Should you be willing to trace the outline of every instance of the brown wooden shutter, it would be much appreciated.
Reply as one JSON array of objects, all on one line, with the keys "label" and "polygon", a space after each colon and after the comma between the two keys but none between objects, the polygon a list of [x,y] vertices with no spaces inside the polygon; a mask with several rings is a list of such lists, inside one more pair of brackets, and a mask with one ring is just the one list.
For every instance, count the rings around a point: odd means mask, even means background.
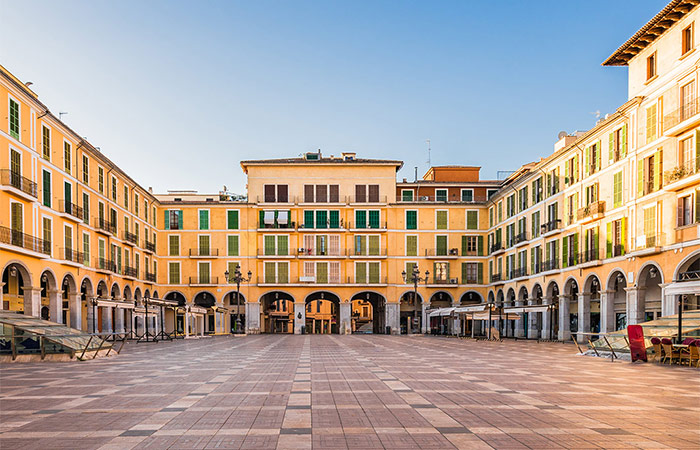
[{"label": "brown wooden shutter", "polygon": [[379,185],[370,185],[368,186],[369,190],[369,202],[379,202]]},{"label": "brown wooden shutter", "polygon": [[364,185],[356,185],[355,188],[355,202],[358,203],[362,203],[366,202],[366,186]]},{"label": "brown wooden shutter", "polygon": [[307,203],[313,203],[314,201],[314,185],[304,185],[304,202]]},{"label": "brown wooden shutter", "polygon": [[287,203],[288,201],[288,186],[286,185],[277,185],[277,202],[282,203]]},{"label": "brown wooden shutter", "polygon": [[326,203],[328,201],[327,196],[327,186],[325,185],[316,185],[316,202],[322,203]]},{"label": "brown wooden shutter", "polygon": [[335,203],[339,202],[339,185],[330,185],[329,188],[329,200],[331,203]]},{"label": "brown wooden shutter", "polygon": [[275,190],[276,186],[274,185],[264,185],[264,201],[267,202],[274,202],[275,200]]}]

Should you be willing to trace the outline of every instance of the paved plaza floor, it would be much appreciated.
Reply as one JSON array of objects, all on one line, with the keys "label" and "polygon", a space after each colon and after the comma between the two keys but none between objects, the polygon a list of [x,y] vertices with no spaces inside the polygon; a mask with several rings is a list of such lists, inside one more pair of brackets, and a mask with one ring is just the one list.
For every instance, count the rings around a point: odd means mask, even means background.
[{"label": "paved plaza floor", "polygon": [[619,362],[575,355],[574,345],[507,341],[503,343],[417,336],[314,336],[262,335],[242,337],[217,337],[183,341],[127,345],[120,356],[86,362],[11,364],[0,365],[0,449],[126,449],[130,448],[213,449],[343,449],[618,448],[700,448],[700,372],[695,369]]}]

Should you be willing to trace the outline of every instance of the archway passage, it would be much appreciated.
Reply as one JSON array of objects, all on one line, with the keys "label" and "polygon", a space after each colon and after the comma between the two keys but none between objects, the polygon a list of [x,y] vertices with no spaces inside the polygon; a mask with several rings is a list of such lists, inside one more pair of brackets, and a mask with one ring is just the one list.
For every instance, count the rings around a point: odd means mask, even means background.
[{"label": "archway passage", "polygon": [[381,295],[377,293],[368,291],[355,294],[351,300],[351,312],[352,328],[353,332],[362,333],[366,333],[381,334],[385,333],[386,315],[386,299]]},{"label": "archway passage", "polygon": [[340,320],[339,316],[340,300],[338,296],[328,291],[319,291],[308,295],[305,300],[305,320],[306,332],[310,334],[338,334]]},{"label": "archway passage", "polygon": [[294,299],[290,294],[280,291],[273,291],[265,294],[260,298],[261,308],[261,333],[285,333],[289,334],[293,333],[294,322],[293,318],[294,312]]},{"label": "archway passage", "polygon": [[204,291],[196,294],[192,302],[197,306],[208,309],[207,310],[205,328],[204,332],[209,334],[217,332],[217,321],[216,314],[213,308],[216,304],[216,299],[211,293]]},{"label": "archway passage", "polygon": [[663,273],[659,267],[655,264],[650,264],[642,269],[638,277],[638,284],[637,297],[636,301],[629,305],[628,318],[630,324],[635,324],[657,319],[662,316],[662,311],[661,286],[664,282],[663,277]]},{"label": "archway passage", "polygon": [[75,294],[77,294],[77,284],[72,274],[66,274],[63,279],[61,285],[60,301],[61,319],[63,324],[74,324],[76,323],[71,316],[76,315],[79,319],[80,315],[80,304],[76,302],[71,302],[71,297],[75,298]]},{"label": "archway passage", "polygon": [[[627,292],[626,294],[627,283],[625,275],[622,271],[616,270],[609,277],[607,285],[607,302],[612,311],[610,315],[611,320],[602,331],[606,332],[625,329],[627,325]],[[601,311],[602,316],[609,313],[605,311]]]},{"label": "archway passage", "polygon": [[246,299],[244,295],[234,291],[226,294],[223,299],[224,306],[230,311],[230,329],[231,333],[243,333],[245,329],[246,323],[245,307]]},{"label": "archway passage", "polygon": [[[4,270],[2,274],[3,305],[3,309],[31,315],[32,311],[25,311],[25,305],[26,304],[25,297],[31,297],[31,283],[29,274],[23,266],[19,264],[9,264]],[[41,311],[35,311],[35,315],[39,316]],[[31,306],[31,298],[27,298],[28,301]],[[28,290],[25,292],[25,287]]]},{"label": "archway passage", "polygon": [[403,294],[400,299],[400,324],[401,334],[416,334],[421,332],[421,326],[423,318],[423,299],[421,295],[414,292],[414,291],[410,291]]},{"label": "archway passage", "polygon": [[56,295],[57,289],[58,291],[57,281],[53,273],[48,270],[46,270],[41,274],[40,281],[41,294],[40,292],[41,304],[40,316],[42,320],[58,322],[58,318],[56,313],[58,309],[56,304],[58,300]]},{"label": "archway passage", "polygon": [[[436,315],[430,317],[430,326],[432,334],[450,334],[453,326],[453,320],[452,316]],[[442,308],[448,308],[452,306],[452,298],[450,294],[442,291],[438,291],[433,294],[430,299],[430,309],[432,310]]]},{"label": "archway passage", "polygon": [[[185,317],[180,307],[186,306],[186,299],[184,295],[177,291],[173,291],[166,293],[164,299],[167,300],[177,301],[178,308],[174,310],[175,318],[175,330],[176,334],[185,335],[186,333],[196,334],[196,325],[193,320],[189,325],[189,330],[185,330]],[[133,326],[143,326],[143,318],[137,317],[137,323]],[[146,289],[144,294],[145,298],[149,298],[150,293],[148,289]]]}]

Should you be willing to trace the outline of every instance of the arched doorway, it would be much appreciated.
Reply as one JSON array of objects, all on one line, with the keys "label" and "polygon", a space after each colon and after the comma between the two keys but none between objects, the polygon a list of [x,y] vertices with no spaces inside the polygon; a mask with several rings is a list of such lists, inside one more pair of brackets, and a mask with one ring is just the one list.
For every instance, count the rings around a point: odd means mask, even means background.
[{"label": "arched doorway", "polygon": [[559,289],[558,285],[555,281],[551,281],[548,285],[546,291],[546,303],[550,305],[550,312],[543,317],[543,337],[550,339],[559,338],[559,306],[560,302]]},{"label": "arched doorway", "polygon": [[230,333],[243,333],[246,325],[245,308],[246,300],[244,295],[235,291],[231,291],[224,295],[223,300],[224,306],[229,310],[230,316]]},{"label": "arched doorway", "polygon": [[[449,315],[433,315],[430,319],[431,334],[447,335],[452,333],[454,322],[453,317]],[[443,308],[450,308],[453,304],[453,300],[451,295],[444,291],[436,291],[431,297],[429,307],[432,310]]]},{"label": "arched doorway", "polygon": [[[185,296],[181,292],[176,291],[167,292],[163,299],[169,300],[176,301],[179,308],[186,306],[186,300]],[[176,330],[176,334],[185,335],[185,322],[184,313],[176,311],[176,318],[175,322]],[[195,328],[196,324],[195,325],[194,321],[190,321],[188,333],[191,334],[196,334]],[[149,292],[147,288],[145,292],[145,297],[148,298]]]},{"label": "arched doorway", "polygon": [[[504,325],[504,329],[500,331],[502,335],[508,337],[506,336],[514,337],[516,332],[516,324],[517,320],[510,319],[506,315],[503,321]],[[516,294],[514,288],[509,288],[506,293],[505,298],[502,298],[502,304],[504,308],[511,307],[515,306],[516,300]],[[499,293],[503,293],[500,290]]]},{"label": "arched doorway", "polygon": [[662,316],[661,286],[664,282],[663,272],[656,263],[649,263],[642,268],[637,279],[636,301],[630,301],[628,305],[628,316],[630,324],[636,324],[656,319]]},{"label": "arched doorway", "polygon": [[[521,337],[527,337],[526,330],[526,325],[528,322],[529,317],[527,311],[521,314],[520,319],[516,320],[516,325],[515,336],[520,338]],[[517,306],[526,306],[528,303],[528,292],[527,287],[523,286],[519,289],[518,293]]]},{"label": "arched doorway", "polygon": [[205,291],[203,291],[196,294],[192,302],[197,306],[207,309],[207,312],[205,322],[205,328],[204,332],[207,334],[211,334],[216,333],[217,327],[216,315],[213,308],[216,304],[216,299],[212,293]]},{"label": "arched doorway", "polygon": [[578,313],[579,311],[579,327],[582,332],[600,333],[600,300],[601,284],[599,278],[594,274],[589,275],[584,284],[584,289],[583,296],[579,296]]},{"label": "arched doorway", "polygon": [[406,291],[400,298],[400,324],[401,334],[415,334],[421,332],[423,317],[423,299],[421,295],[416,293],[413,291]]},{"label": "arched doorway", "polygon": [[77,284],[72,274],[68,273],[64,277],[61,284],[60,306],[61,312],[61,323],[77,328],[80,327],[80,305],[76,298],[77,290]]},{"label": "arched doorway", "polygon": [[627,325],[627,281],[624,273],[620,270],[614,270],[608,277],[605,306],[601,305],[601,331],[608,332],[625,329]]},{"label": "arched doorway", "polygon": [[578,283],[574,278],[570,278],[565,282],[564,291],[564,304],[560,304],[560,315],[565,315],[560,321],[561,326],[564,327],[562,340],[566,340],[570,339],[572,333],[575,333],[579,331],[578,309],[578,298],[579,290]]},{"label": "arched doorway", "polygon": [[80,285],[80,303],[82,312],[81,329],[86,330],[89,332],[96,332],[97,328],[96,325],[96,321],[93,317],[93,307],[90,305],[95,296],[92,282],[88,277],[84,277]]},{"label": "arched doorway", "polygon": [[280,291],[273,291],[265,294],[260,298],[261,308],[261,333],[293,333],[294,327],[294,297],[286,292]]},{"label": "arched doorway", "polygon": [[12,262],[5,267],[2,274],[3,305],[3,309],[40,317],[40,304],[34,305],[32,297],[32,285],[31,276],[27,268],[22,264],[18,262]]},{"label": "arched doorway", "polygon": [[334,293],[327,291],[318,291],[308,295],[305,300],[305,320],[306,332],[310,334],[339,334],[339,320],[340,298]]},{"label": "arched doorway", "polygon": [[[528,312],[526,316],[527,334],[528,339],[539,339],[541,336],[543,325],[543,312]],[[528,301],[528,305],[533,306],[541,306],[543,302],[543,292],[540,284],[536,283],[532,289],[531,295]]]},{"label": "arched doorway", "polygon": [[41,302],[40,317],[44,320],[59,322],[59,316],[58,312],[60,309],[58,295],[58,283],[54,274],[51,270],[45,270],[41,275],[40,280],[41,296]]},{"label": "arched doorway", "polygon": [[351,299],[351,328],[353,332],[362,333],[366,333],[381,334],[385,333],[386,319],[386,300],[383,295],[377,293],[372,291],[364,291],[355,294]]}]

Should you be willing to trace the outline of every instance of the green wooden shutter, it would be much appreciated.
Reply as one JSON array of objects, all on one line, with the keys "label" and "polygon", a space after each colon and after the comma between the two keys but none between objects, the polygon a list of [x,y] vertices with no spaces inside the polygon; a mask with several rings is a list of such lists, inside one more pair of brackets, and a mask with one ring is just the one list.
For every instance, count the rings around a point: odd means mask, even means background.
[{"label": "green wooden shutter", "polygon": [[206,210],[200,210],[199,213],[199,229],[202,230],[208,230],[209,228],[209,220],[208,211]]},{"label": "green wooden shutter", "polygon": [[289,252],[288,237],[289,236],[283,235],[279,236],[277,236],[277,255],[284,256],[288,255]]},{"label": "green wooden shutter", "polygon": [[696,189],[695,192],[695,223],[700,222],[700,190]]},{"label": "green wooden shutter", "polygon": [[170,212],[169,210],[165,210],[164,213],[164,229],[169,230],[170,228]]},{"label": "green wooden shutter", "polygon": [[461,239],[461,252],[462,256],[466,256],[468,251],[468,237],[466,236],[462,236]]},{"label": "green wooden shutter", "polygon": [[380,211],[372,210],[370,211],[369,212],[369,227],[375,229],[379,229],[380,227]]},{"label": "green wooden shutter", "polygon": [[535,249],[532,249],[530,253],[531,259],[531,270],[530,274],[534,274],[536,273],[535,268],[535,256],[536,252]]},{"label": "green wooden shutter", "polygon": [[368,267],[369,283],[375,283],[375,284],[380,282],[380,263],[378,262],[370,262],[369,264],[368,262]]},{"label": "green wooden shutter", "polygon": [[483,262],[478,262],[477,265],[477,283],[479,284],[483,284]]},{"label": "green wooden shutter", "polygon": [[19,109],[19,104],[11,99],[9,100],[10,106],[10,116],[9,127],[10,135],[16,139],[20,140]]},{"label": "green wooden shutter", "polygon": [[367,228],[367,211],[363,210],[356,210],[355,213],[355,228],[358,229]]},{"label": "green wooden shutter", "polygon": [[612,228],[613,222],[608,222],[606,226],[606,258],[611,258],[612,256],[613,245],[612,234]]},{"label": "green wooden shutter", "polygon": [[43,171],[43,204],[46,206],[51,207],[51,199],[52,201],[51,192],[51,174],[47,171]]},{"label": "green wooden shutter", "polygon": [[265,211],[261,210],[259,212],[259,219],[258,228],[265,228],[264,221],[264,212]]},{"label": "green wooden shutter", "polygon": [[417,256],[417,243],[418,237],[414,235],[411,235],[406,237],[406,247],[407,245],[406,254],[408,256]]},{"label": "green wooden shutter", "polygon": [[332,210],[329,212],[329,216],[330,228],[336,229],[340,227],[340,211],[336,210]]},{"label": "green wooden shutter", "polygon": [[304,228],[311,229],[315,228],[314,227],[314,211],[310,210],[305,210],[304,213]]},{"label": "green wooden shutter", "polygon": [[268,236],[264,236],[264,249],[265,255],[274,255],[275,253],[275,236],[271,236],[267,235]]},{"label": "green wooden shutter", "polygon": [[369,250],[368,254],[371,256],[379,256],[380,252],[380,237],[378,236],[368,236],[368,246]]},{"label": "green wooden shutter", "polygon": [[316,264],[316,282],[319,283],[328,283],[328,263],[324,262],[319,262],[317,263]]},{"label": "green wooden shutter", "polygon": [[484,254],[484,241],[483,236],[478,236],[477,239],[477,255],[479,256],[483,256]]},{"label": "green wooden shutter", "polygon": [[178,229],[184,229],[183,212],[182,210],[178,210],[177,212],[178,220]]},{"label": "green wooden shutter", "polygon": [[568,240],[566,237],[562,238],[562,267],[564,268],[568,267]]},{"label": "green wooden shutter", "polygon": [[620,154],[620,158],[622,158],[626,157],[627,147],[627,125],[623,124],[621,131],[621,143]]},{"label": "green wooden shutter", "polygon": [[464,284],[468,284],[468,263],[463,262],[462,264],[461,262],[461,283]]},{"label": "green wooden shutter", "polygon": [[574,260],[578,262],[577,257],[578,257],[579,243],[579,233],[574,233],[573,244],[573,256]]},{"label": "green wooden shutter", "polygon": [[436,251],[437,255],[447,255],[447,236],[436,236]]},{"label": "green wooden shutter", "polygon": [[327,211],[323,210],[317,210],[316,213],[316,228],[318,228],[323,229],[328,228]]},{"label": "green wooden shutter", "polygon": [[365,283],[367,279],[366,268],[367,270],[366,263],[362,262],[356,262],[355,267],[355,279],[357,283]]},{"label": "green wooden shutter", "polygon": [[637,181],[638,189],[638,197],[642,197],[644,194],[644,161],[643,159],[638,161],[638,177]]},{"label": "green wooden shutter", "polygon": [[417,229],[417,211],[406,211],[406,228],[409,229]]},{"label": "green wooden shutter", "polygon": [[276,278],[276,264],[273,262],[266,262],[264,265],[264,271],[265,283],[274,283]]},{"label": "green wooden shutter", "polygon": [[281,262],[277,263],[277,275],[278,283],[288,283],[289,281],[289,266],[287,262]]},{"label": "green wooden shutter", "polygon": [[654,185],[653,187],[654,191],[658,191],[662,184],[662,179],[661,181],[662,173],[662,150],[656,150],[654,158]]},{"label": "green wooden shutter", "polygon": [[228,255],[231,256],[238,256],[239,254],[239,237],[237,236],[228,236]]},{"label": "green wooden shutter", "polygon": [[590,171],[590,153],[591,147],[587,147],[589,148],[584,149],[583,154],[584,159],[583,160],[584,170],[583,168],[584,175],[583,173],[584,178],[588,176]]},{"label": "green wooden shutter", "polygon": [[564,181],[567,186],[573,183],[572,179],[569,177],[570,167],[570,162],[571,161],[567,160],[565,162],[565,176]]},{"label": "green wooden shutter", "polygon": [[613,163],[614,159],[614,132],[610,132],[612,133],[609,133],[609,163]]},{"label": "green wooden shutter", "polygon": [[620,228],[621,230],[620,234],[621,254],[625,254],[626,235],[627,221],[627,217],[623,217],[619,220],[621,220],[621,224]]},{"label": "green wooden shutter", "polygon": [[471,229],[473,230],[478,229],[478,212],[476,211],[467,211],[467,229]]},{"label": "green wooden shutter", "polygon": [[227,228],[230,229],[238,229],[239,227],[239,218],[238,211],[228,211],[227,214]]}]

